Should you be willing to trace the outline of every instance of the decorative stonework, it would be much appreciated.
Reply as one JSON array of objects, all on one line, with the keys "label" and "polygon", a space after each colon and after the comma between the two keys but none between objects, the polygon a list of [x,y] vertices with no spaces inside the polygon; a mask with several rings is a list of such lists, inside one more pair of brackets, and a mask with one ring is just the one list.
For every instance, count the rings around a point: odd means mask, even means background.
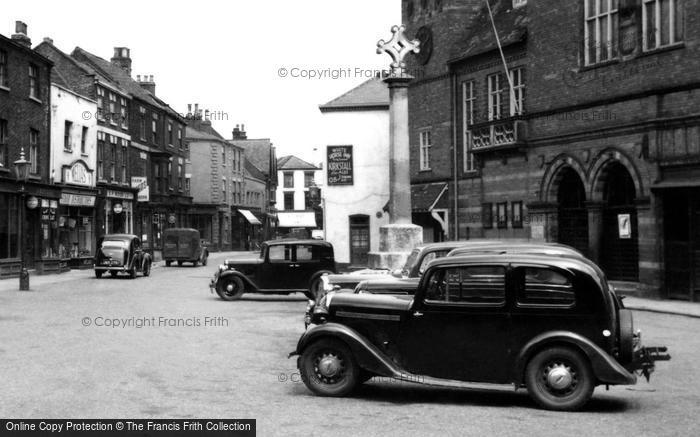
[{"label": "decorative stonework", "polygon": [[408,40],[405,35],[405,25],[395,25],[391,28],[392,38],[387,42],[380,40],[377,44],[377,54],[387,53],[392,59],[392,63],[390,64],[392,76],[402,76],[406,66],[404,59],[409,53],[419,54],[420,50],[420,41],[416,40]]}]

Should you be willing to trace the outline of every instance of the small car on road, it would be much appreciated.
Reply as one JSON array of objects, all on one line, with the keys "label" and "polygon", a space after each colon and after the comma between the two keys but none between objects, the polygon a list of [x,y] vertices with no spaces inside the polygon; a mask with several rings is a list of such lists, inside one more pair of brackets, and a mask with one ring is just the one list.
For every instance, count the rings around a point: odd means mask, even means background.
[{"label": "small car on road", "polygon": [[328,293],[314,309],[310,324],[290,356],[298,355],[297,365],[305,386],[319,396],[343,396],[349,394],[356,386],[374,376],[390,377],[396,380],[443,387],[523,387],[540,407],[555,410],[575,410],[584,406],[597,386],[636,384],[636,372],[649,377],[657,361],[670,359],[665,347],[642,347],[640,332],[634,330],[631,310],[626,309],[596,266],[584,258],[545,255],[500,253],[445,257],[431,262],[422,276],[414,296]]},{"label": "small car on road", "polygon": [[206,266],[208,259],[208,249],[203,244],[198,230],[190,228],[169,228],[163,231],[164,244],[162,256],[165,261],[165,265],[169,267],[172,262],[177,262],[180,267],[185,262],[192,263],[195,267],[199,264]]},{"label": "small car on road", "polygon": [[261,246],[259,257],[251,259],[228,260],[220,266],[210,284],[210,290],[217,293],[223,300],[231,301],[239,299],[244,293],[287,294],[302,292],[310,299],[314,299],[323,289],[322,275],[337,272],[332,243],[321,240],[303,240],[289,239],[265,241]]},{"label": "small car on road", "polygon": [[145,276],[149,276],[151,271],[152,261],[151,255],[143,250],[141,241],[136,235],[122,234],[109,234],[98,239],[95,259],[94,264],[94,269],[96,278],[101,278],[104,273],[109,272],[112,277],[116,277],[119,273],[126,273],[132,278],[136,278],[137,272],[141,272]]}]

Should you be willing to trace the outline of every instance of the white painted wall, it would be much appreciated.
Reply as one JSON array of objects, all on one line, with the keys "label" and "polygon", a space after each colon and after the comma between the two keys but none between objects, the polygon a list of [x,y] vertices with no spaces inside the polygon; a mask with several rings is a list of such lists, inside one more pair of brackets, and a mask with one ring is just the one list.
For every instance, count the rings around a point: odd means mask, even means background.
[{"label": "white painted wall", "polygon": [[[334,245],[336,262],[350,263],[349,226],[349,216],[357,214],[369,215],[370,224],[370,251],[379,251],[379,227],[389,223],[389,215],[383,212],[378,219],[377,214],[389,200],[389,110],[384,110],[328,112],[323,114],[324,121],[322,127],[325,144],[320,147],[324,162],[321,182],[323,199],[325,204],[325,239]],[[353,145],[353,155],[354,186],[328,186],[326,174],[327,164],[327,146]]]},{"label": "white painted wall", "polygon": [[[52,83],[51,88],[51,103],[52,107],[51,120],[51,166],[52,176],[57,183],[63,182],[62,167],[66,165],[71,165],[80,159],[85,162],[90,172],[90,180],[83,185],[93,187],[95,186],[97,174],[96,175],[97,152],[96,144],[97,138],[97,123],[95,117],[97,109],[96,102],[67,90]],[[72,151],[66,151],[64,147],[65,121],[73,122],[71,133]],[[83,132],[83,126],[88,128],[86,137],[85,154],[81,153],[81,139]]]},{"label": "white painted wall", "polygon": [[[284,211],[284,193],[289,192],[294,192],[294,210],[301,211],[305,210],[305,196],[304,192],[308,191],[308,188],[304,187],[304,175],[306,171],[313,171],[311,170],[278,170],[278,186],[276,192],[276,208],[280,211]],[[284,174],[285,173],[291,171],[294,173],[294,188],[284,188]],[[320,170],[314,170],[314,177],[315,183],[320,187],[324,179]]]}]

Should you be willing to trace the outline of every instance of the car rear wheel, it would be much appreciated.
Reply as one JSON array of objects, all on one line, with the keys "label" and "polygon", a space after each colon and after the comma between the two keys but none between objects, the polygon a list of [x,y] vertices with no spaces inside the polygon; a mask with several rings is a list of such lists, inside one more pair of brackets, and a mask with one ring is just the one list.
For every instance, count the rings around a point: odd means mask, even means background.
[{"label": "car rear wheel", "polygon": [[113,278],[117,276],[118,272],[116,271],[111,271],[109,272],[111,276],[112,278],[113,276]]},{"label": "car rear wheel", "polygon": [[144,266],[143,271],[143,275],[146,277],[150,276],[151,270],[151,262],[149,261],[147,261]]},{"label": "car rear wheel", "polygon": [[183,261],[177,261],[178,266],[182,266],[183,265]]},{"label": "car rear wheel", "polygon": [[300,371],[301,377],[307,388],[317,395],[339,397],[349,394],[358,384],[360,380],[360,371],[350,350],[344,343],[334,339],[321,339],[306,348],[300,358]]},{"label": "car rear wheel", "polygon": [[217,284],[216,289],[217,293],[223,300],[230,301],[238,300],[243,295],[245,291],[245,287],[242,280],[236,276],[231,276],[220,279]]},{"label": "car rear wheel", "polygon": [[166,267],[170,267],[172,262],[173,261],[167,260],[165,262]]},{"label": "car rear wheel", "polygon": [[527,365],[525,379],[528,392],[535,402],[544,408],[552,410],[577,410],[584,406],[591,398],[594,388],[594,379],[588,360],[579,352],[566,347],[551,347],[536,354]]},{"label": "car rear wheel", "polygon": [[197,267],[199,262],[198,260],[194,260],[193,263],[193,267]]},{"label": "car rear wheel", "polygon": [[95,270],[95,276],[98,280],[99,279],[102,277],[103,273],[103,271],[99,270]]}]

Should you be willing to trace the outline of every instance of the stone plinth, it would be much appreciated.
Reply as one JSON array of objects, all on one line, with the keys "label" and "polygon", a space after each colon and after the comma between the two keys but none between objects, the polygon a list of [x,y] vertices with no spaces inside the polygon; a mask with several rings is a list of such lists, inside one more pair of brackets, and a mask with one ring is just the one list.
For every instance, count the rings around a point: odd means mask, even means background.
[{"label": "stone plinth", "polygon": [[411,252],[414,248],[422,243],[422,227],[410,224],[391,224],[380,227],[380,231],[379,252],[369,252],[369,268],[386,268],[392,270],[402,268]]}]

